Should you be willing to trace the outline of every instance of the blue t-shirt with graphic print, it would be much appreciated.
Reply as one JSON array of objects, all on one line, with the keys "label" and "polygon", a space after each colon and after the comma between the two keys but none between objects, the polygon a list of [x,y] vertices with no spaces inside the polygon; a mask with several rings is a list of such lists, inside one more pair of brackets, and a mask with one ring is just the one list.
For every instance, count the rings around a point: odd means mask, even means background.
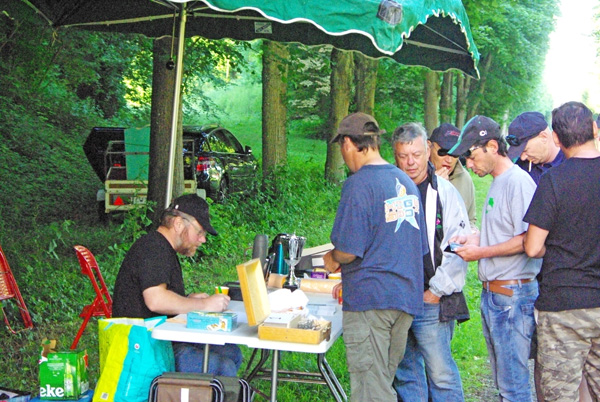
[{"label": "blue t-shirt with graphic print", "polygon": [[383,165],[365,165],[345,181],[331,236],[332,243],[338,250],[358,257],[349,264],[342,265],[343,291],[343,311],[361,311],[390,309],[401,310],[412,315],[423,313],[423,257],[428,251],[425,222],[418,190],[410,178],[398,168],[390,164]]}]

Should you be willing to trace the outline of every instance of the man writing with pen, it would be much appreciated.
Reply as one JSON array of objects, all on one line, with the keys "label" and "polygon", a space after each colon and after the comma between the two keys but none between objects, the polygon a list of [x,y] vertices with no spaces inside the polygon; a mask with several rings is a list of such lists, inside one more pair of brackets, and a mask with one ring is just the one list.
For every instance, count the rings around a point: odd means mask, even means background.
[{"label": "man writing with pen", "polygon": [[[158,229],[139,238],[131,247],[127,253],[117,276],[113,298],[113,317],[148,318],[161,315],[171,316],[197,310],[220,312],[227,308],[230,300],[229,296],[222,294],[208,295],[204,293],[194,293],[186,296],[181,268],[177,254],[192,257],[200,245],[206,242],[206,234],[218,235],[210,223],[209,206],[205,200],[194,194],[188,194],[175,199],[162,215]],[[207,371],[215,375],[236,376],[242,361],[242,353],[237,345],[211,345]],[[176,370],[183,372],[201,372],[205,345],[180,342],[173,342]]]}]

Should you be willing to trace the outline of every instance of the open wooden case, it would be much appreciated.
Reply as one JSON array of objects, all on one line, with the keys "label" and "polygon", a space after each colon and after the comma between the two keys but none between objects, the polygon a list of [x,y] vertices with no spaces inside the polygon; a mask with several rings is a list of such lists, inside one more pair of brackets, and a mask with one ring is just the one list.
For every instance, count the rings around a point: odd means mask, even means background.
[{"label": "open wooden case", "polygon": [[253,259],[237,266],[237,270],[246,313],[249,327],[258,325],[258,337],[260,339],[299,343],[318,344],[324,340],[329,338],[331,331],[331,322],[326,320],[318,322],[319,326],[318,329],[285,328],[270,326],[263,324],[265,320],[271,313],[262,267],[259,259]]}]

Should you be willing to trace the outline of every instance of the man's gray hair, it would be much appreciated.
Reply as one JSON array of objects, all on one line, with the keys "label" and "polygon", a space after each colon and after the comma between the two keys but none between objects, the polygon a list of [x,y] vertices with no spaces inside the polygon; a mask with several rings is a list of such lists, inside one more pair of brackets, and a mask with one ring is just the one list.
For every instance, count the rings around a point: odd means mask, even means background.
[{"label": "man's gray hair", "polygon": [[426,131],[422,124],[415,122],[410,122],[412,123],[407,123],[400,126],[394,130],[391,141],[393,146],[397,143],[405,144],[413,142],[416,138],[421,137],[427,149],[427,141],[428,139]]}]

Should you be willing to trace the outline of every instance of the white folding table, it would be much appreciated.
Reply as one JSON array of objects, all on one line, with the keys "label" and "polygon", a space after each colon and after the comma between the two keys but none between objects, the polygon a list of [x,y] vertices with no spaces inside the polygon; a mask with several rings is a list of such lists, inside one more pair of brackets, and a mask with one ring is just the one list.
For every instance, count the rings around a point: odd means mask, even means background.
[{"label": "white folding table", "polygon": [[[209,345],[237,344],[261,350],[261,359],[249,376],[249,381],[253,378],[263,378],[257,376],[259,372],[266,372],[261,368],[272,351],[271,386],[271,401],[276,401],[276,395],[279,370],[279,357],[281,351],[309,353],[316,355],[319,373],[304,373],[286,372],[289,376],[281,380],[296,380],[302,382],[306,375],[319,377],[320,381],[308,381],[326,384],[337,401],[346,401],[347,397],[337,378],[325,358],[326,353],[342,333],[342,314],[341,307],[331,294],[317,293],[306,293],[309,299],[308,307],[311,314],[322,317],[331,321],[331,333],[329,339],[324,340],[319,344],[309,344],[262,340],[258,338],[258,326],[249,327],[243,301],[230,301],[229,310],[236,312],[238,316],[238,324],[236,329],[231,332],[207,331],[187,328],[184,322],[186,315],[178,316],[155,328],[152,333],[153,338],[164,340],[206,344],[203,366],[205,373],[208,366],[208,357]],[[317,314],[332,310],[335,311],[333,315]]]}]

